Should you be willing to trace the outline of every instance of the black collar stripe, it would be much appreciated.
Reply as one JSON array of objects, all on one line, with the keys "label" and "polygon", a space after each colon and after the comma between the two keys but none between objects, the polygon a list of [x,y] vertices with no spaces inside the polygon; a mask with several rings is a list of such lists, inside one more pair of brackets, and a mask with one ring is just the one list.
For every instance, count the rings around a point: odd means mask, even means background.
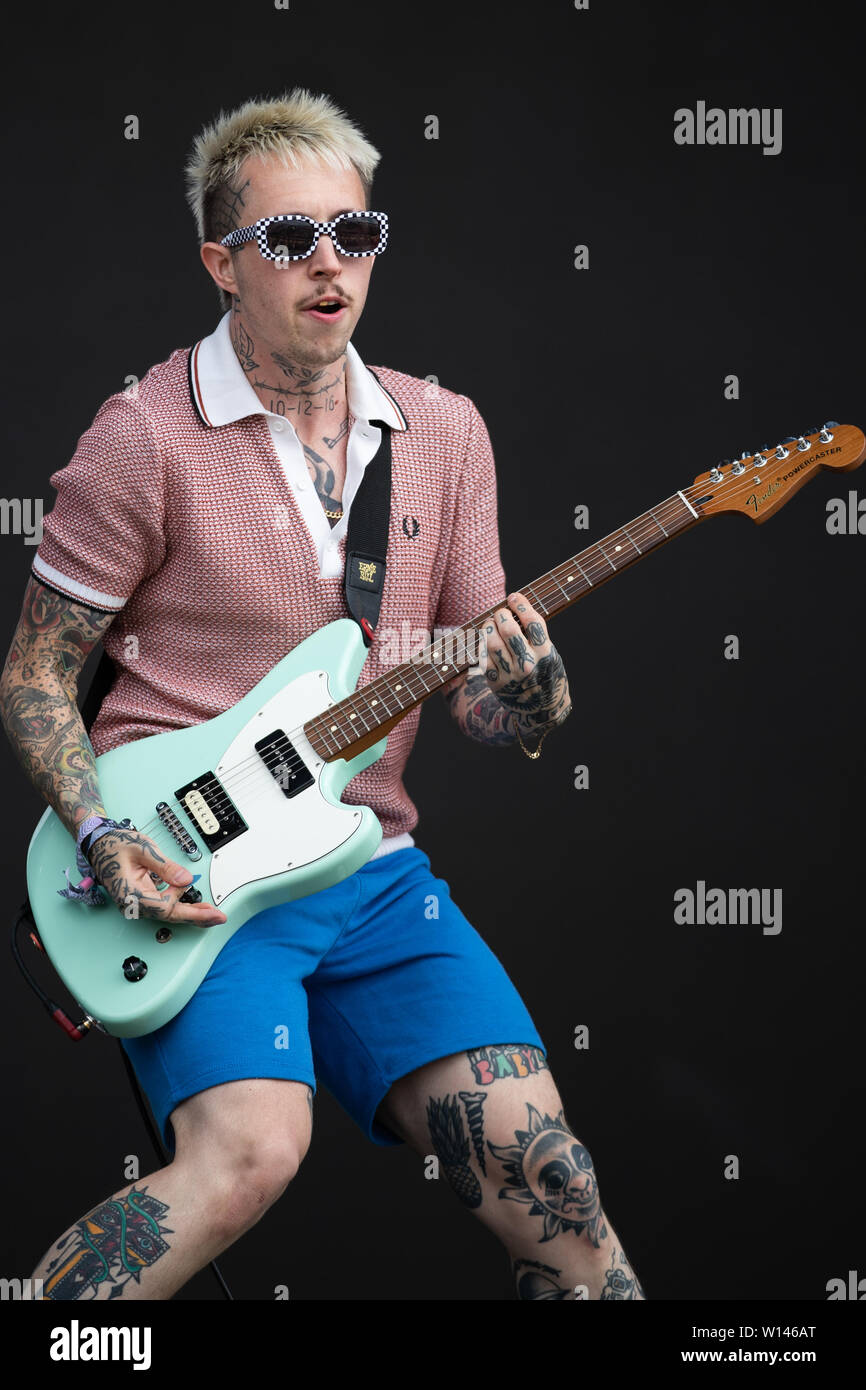
[{"label": "black collar stripe", "polygon": [[190,351],[188,358],[188,379],[190,395],[193,406],[203,424],[210,427],[212,423],[205,411],[198,383],[198,355],[201,344],[199,341]]},{"label": "black collar stripe", "polygon": [[405,429],[409,429],[409,424],[404,413],[399,404],[393,395],[382,383],[377,373],[373,369],[368,367],[367,369],[375,378],[380,388],[394,406],[395,410]]}]

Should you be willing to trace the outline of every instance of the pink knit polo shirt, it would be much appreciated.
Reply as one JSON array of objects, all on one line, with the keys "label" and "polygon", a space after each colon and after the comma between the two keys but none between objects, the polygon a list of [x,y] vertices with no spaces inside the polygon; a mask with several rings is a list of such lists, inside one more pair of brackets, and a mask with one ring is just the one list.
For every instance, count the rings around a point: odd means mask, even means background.
[{"label": "pink knit polo shirt", "polygon": [[[33,562],[35,577],[74,600],[117,615],[103,641],[119,673],[91,732],[97,754],[134,739],[207,720],[238,702],[285,654],[322,625],[349,615],[344,596],[345,521],[331,540],[313,536],[309,495],[301,508],[298,489],[310,481],[293,427],[262,407],[233,354],[225,354],[226,320],[212,336],[152,367],[132,395],[117,393],[103,403],[68,464],[51,476],[57,496]],[[486,427],[471,399],[388,368],[375,367],[378,383],[350,344],[346,389],[352,421],[344,511],[381,434],[376,418],[392,426],[392,496],[387,568],[379,621],[358,684],[363,685],[410,655],[394,646],[396,635],[413,632],[412,652],[437,629],[460,625],[503,599],[506,591],[499,551],[494,461]],[[347,784],[342,801],[372,807],[386,836],[409,842],[419,815],[402,782],[422,710],[420,705],[388,735],[386,754]]]}]

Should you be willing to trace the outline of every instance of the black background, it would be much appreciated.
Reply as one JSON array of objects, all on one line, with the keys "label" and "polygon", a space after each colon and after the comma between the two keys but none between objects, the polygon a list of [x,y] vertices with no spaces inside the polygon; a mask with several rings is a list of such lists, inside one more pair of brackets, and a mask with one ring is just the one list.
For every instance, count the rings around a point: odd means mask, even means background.
[{"label": "black background", "polygon": [[[502,554],[509,588],[516,588],[676,490],[717,461],[831,419],[864,426],[862,124],[855,7],[770,5],[522,4],[364,5],[293,0],[287,12],[261,1],[232,7],[153,4],[77,12],[31,9],[19,29],[5,91],[6,441],[3,495],[52,499],[48,484],[107,395],[213,329],[220,313],[183,196],[182,166],[193,134],[222,109],[299,84],[330,93],[383,153],[372,204],[389,212],[393,233],[354,340],[362,356],[470,395],[485,417],[497,456]],[[826,1299],[826,1281],[866,1267],[863,1233],[862,1048],[863,535],[828,536],[826,500],[864,487],[861,474],[823,474],[765,527],[727,516],[701,526],[551,625],[570,676],[575,714],[535,761],[461,740],[437,699],[427,705],[406,782],[422,816],[415,837],[515,980],[539,1026],[571,1125],[594,1156],[604,1202],[651,1299]],[[484,1300],[513,1298],[507,1255],[411,1151],[373,1147],[320,1088],[311,1151],[283,1200],[220,1261],[237,1299],[268,1300],[279,1283],[297,1300]],[[2,986],[4,1114],[2,1274],[25,1276],[66,1225],[122,1184],[125,1154],[154,1164],[113,1040],[98,1037],[72,1047],[44,1016],[10,964]],[[697,103],[783,108],[783,149],[675,146],[673,112]],[[783,928],[675,925],[673,893],[701,879],[713,886],[783,888]],[[3,743],[3,866],[9,913],[24,894],[24,851],[42,806]],[[0,537],[3,625],[11,637],[33,552],[18,536]],[[204,1271],[177,1298],[219,1297]],[[576,504],[590,507],[590,532],[573,529]],[[575,244],[589,245],[590,270],[573,269]],[[140,116],[140,140],[124,140],[124,117]],[[723,659],[726,635],[740,636],[740,660]],[[589,765],[590,789],[573,789],[575,765]],[[726,374],[739,375],[740,400],[723,398]],[[589,1025],[590,1050],[574,1050],[576,1025]],[[740,1156],[740,1180],[723,1178],[728,1154]],[[428,114],[440,118],[439,140],[423,138]]]}]

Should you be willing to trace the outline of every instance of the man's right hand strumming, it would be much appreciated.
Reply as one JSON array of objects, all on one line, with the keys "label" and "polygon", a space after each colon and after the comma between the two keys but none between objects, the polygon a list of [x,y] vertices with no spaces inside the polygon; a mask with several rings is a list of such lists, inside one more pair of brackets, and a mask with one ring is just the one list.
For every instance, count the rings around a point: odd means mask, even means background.
[{"label": "man's right hand strumming", "polygon": [[[94,752],[77,706],[77,683],[86,658],[111,624],[114,615],[75,602],[31,577],[25,593],[22,611],[0,681],[0,719],[29,779],[76,839],[84,819],[106,815],[97,777]],[[137,915],[207,927],[228,920],[213,904],[179,902],[194,878],[189,869],[165,858],[149,838],[132,828],[106,831],[93,841],[86,856],[98,880],[118,907],[127,914],[130,902],[138,900]]]},{"label": "man's right hand strumming", "polygon": [[193,882],[193,875],[189,869],[163,856],[154,842],[134,828],[107,831],[94,842],[86,856],[97,880],[117,906],[128,916],[131,903],[138,903],[133,916],[142,916],[170,922],[186,922],[203,927],[225,922],[227,917],[211,904],[205,902],[189,903],[180,901]]}]

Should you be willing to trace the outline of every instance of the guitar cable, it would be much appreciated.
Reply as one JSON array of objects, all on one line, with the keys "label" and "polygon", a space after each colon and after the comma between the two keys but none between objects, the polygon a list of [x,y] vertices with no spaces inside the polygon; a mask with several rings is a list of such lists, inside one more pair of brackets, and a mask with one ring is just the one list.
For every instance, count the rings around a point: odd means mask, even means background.
[{"label": "guitar cable", "polygon": [[[13,956],[25,980],[50,1015],[72,1041],[81,1041],[95,1025],[100,1031],[106,1032],[99,1023],[86,1013],[78,1024],[74,1023],[60,1006],[48,996],[28,969],[20,950],[18,935],[21,922],[30,923],[29,937],[35,948],[42,954],[48,956],[39,938],[29,902],[26,898],[14,922],[11,934],[11,947]],[[126,1073],[151,1145],[163,1166],[167,1166],[169,1160],[143,1095],[135,1072],[119,1037],[117,1043]],[[235,1301],[215,1259],[208,1262],[225,1299]]]}]

